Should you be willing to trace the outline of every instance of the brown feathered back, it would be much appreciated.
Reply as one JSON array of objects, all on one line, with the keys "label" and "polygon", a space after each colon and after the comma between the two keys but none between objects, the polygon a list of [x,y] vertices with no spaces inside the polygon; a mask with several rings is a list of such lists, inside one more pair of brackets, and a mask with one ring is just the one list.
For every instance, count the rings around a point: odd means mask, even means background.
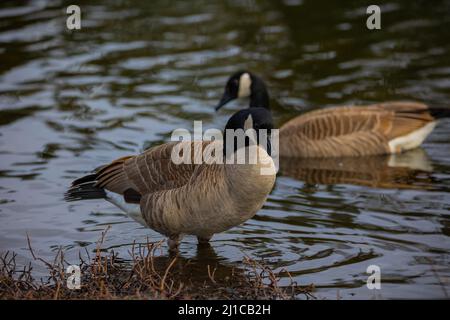
[{"label": "brown feathered back", "polygon": [[306,113],[289,121],[280,128],[280,156],[297,157],[339,157],[373,155],[390,153],[389,142],[393,139],[409,134],[435,120],[428,111],[428,107],[424,104],[411,102],[389,102],[365,106],[348,106],[327,108]]},{"label": "brown feathered back", "polygon": [[121,194],[126,190],[130,188],[136,190],[142,195],[147,193],[179,187],[185,184],[191,177],[197,165],[194,162],[194,148],[199,147],[203,150],[210,142],[205,141],[197,144],[191,144],[191,164],[176,164],[171,160],[172,150],[179,142],[171,142],[150,148],[143,153],[139,155],[121,158],[101,168],[98,172],[97,187],[103,188]]}]

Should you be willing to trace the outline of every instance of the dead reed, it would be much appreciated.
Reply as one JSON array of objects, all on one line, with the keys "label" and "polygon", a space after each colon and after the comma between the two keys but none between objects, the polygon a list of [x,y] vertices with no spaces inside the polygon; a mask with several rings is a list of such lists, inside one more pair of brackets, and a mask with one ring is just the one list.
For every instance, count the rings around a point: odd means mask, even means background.
[{"label": "dead reed", "polygon": [[[275,272],[263,263],[246,257],[243,262],[243,267],[234,267],[212,261],[208,262],[201,259],[186,259],[179,255],[164,256],[161,247],[162,242],[133,245],[129,251],[130,258],[125,262],[113,252],[104,252],[101,248],[107,229],[97,244],[94,256],[85,258],[79,255],[79,265],[81,272],[81,289],[68,289],[66,269],[69,264],[65,259],[63,250],[58,251],[53,261],[47,261],[36,256],[28,240],[29,248],[33,259],[44,264],[48,271],[48,276],[39,280],[34,278],[32,264],[21,266],[17,265],[15,252],[7,252],[0,256],[0,299],[282,299],[315,298],[312,294],[313,285],[299,286],[289,275],[288,271]],[[280,285],[280,274],[288,275],[289,280],[287,285]],[[203,250],[213,250],[209,246]]]}]

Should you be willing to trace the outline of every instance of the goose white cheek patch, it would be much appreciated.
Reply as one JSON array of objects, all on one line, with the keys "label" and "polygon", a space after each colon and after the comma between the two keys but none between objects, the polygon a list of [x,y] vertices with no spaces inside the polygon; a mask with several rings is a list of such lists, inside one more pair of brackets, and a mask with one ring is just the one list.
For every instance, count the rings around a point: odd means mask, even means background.
[{"label": "goose white cheek patch", "polygon": [[248,130],[249,129],[253,129],[253,118],[251,114],[250,114],[246,120],[245,119],[244,126],[244,131]]},{"label": "goose white cheek patch", "polygon": [[243,73],[245,74],[242,74],[239,81],[239,85],[238,98],[241,98],[250,96],[251,90],[250,91],[251,84],[252,82],[249,74],[247,73]]}]

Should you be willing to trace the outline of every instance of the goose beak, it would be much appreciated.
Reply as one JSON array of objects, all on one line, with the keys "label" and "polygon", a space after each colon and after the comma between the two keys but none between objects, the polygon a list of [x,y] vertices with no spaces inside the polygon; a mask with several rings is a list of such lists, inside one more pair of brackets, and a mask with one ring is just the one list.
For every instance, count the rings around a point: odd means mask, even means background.
[{"label": "goose beak", "polygon": [[267,144],[267,148],[266,152],[267,152],[269,156],[272,156],[272,147],[270,138],[268,138]]},{"label": "goose beak", "polygon": [[217,106],[215,108],[216,112],[217,111],[223,106],[235,98],[231,96],[226,93],[225,92]]}]

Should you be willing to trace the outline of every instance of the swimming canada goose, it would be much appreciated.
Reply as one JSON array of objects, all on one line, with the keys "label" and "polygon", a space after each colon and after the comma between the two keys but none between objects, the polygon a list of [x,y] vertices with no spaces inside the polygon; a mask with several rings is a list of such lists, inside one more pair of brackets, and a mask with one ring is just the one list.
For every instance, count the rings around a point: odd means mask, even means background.
[{"label": "swimming canada goose", "polygon": [[[290,120],[280,128],[279,137],[280,143],[279,150],[280,156],[290,157],[313,158],[361,156],[398,153],[418,147],[435,127],[437,118],[450,116],[450,109],[430,108],[426,104],[415,102],[386,102],[365,106],[345,106],[326,108],[305,113]],[[269,95],[265,84],[261,78],[247,71],[239,71],[228,79],[223,96],[216,108],[216,111],[233,99],[246,97],[250,97],[250,108],[257,107],[269,108]]]},{"label": "swimming canada goose", "polygon": [[[216,233],[222,232],[240,224],[253,217],[262,206],[274,184],[276,173],[274,162],[267,152],[269,145],[262,147],[258,144],[259,140],[252,144],[248,138],[240,149],[234,142],[229,149],[224,131],[224,140],[170,142],[151,148],[139,155],[123,157],[99,168],[93,173],[75,180],[65,195],[67,201],[102,198],[114,204],[136,220],[168,237],[169,249],[175,250],[184,234],[196,235],[200,242],[206,242]],[[240,110],[228,120],[225,129],[230,129],[236,132],[253,128],[257,133],[262,129],[270,130],[273,126],[270,112],[263,108]],[[195,161],[196,153],[195,148],[201,148],[200,156],[207,150],[220,150],[220,160],[233,159],[241,150],[257,156],[254,162],[247,161],[243,164],[215,161],[210,164],[205,161]],[[191,164],[185,162],[177,164],[172,160],[174,147],[178,154],[191,151],[189,159]]]}]

